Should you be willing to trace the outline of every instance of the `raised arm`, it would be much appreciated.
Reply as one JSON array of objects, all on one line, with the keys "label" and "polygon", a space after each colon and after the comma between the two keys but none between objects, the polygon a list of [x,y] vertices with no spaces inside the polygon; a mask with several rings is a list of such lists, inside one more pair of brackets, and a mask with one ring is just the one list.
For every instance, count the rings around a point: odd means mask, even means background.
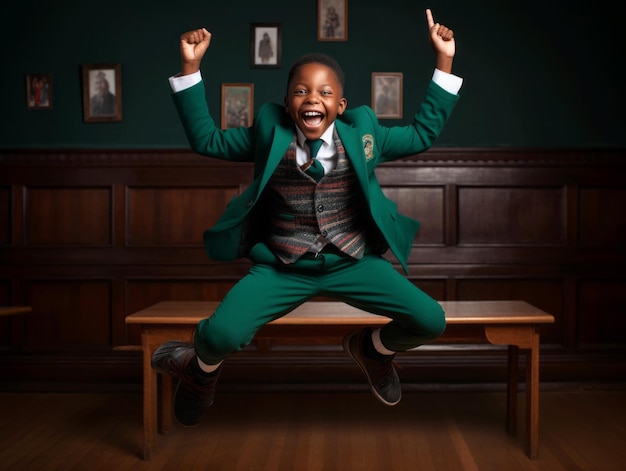
[{"label": "raised arm", "polygon": [[188,75],[197,72],[200,68],[201,61],[205,53],[209,46],[212,36],[210,32],[204,28],[189,31],[181,35],[180,42],[181,64],[181,75]]},{"label": "raised arm", "polygon": [[429,40],[432,48],[436,55],[436,68],[443,72],[450,73],[452,72],[452,68],[453,58],[455,54],[455,43],[454,34],[452,30],[445,26],[435,22],[431,10],[427,8],[426,14],[429,31]]}]

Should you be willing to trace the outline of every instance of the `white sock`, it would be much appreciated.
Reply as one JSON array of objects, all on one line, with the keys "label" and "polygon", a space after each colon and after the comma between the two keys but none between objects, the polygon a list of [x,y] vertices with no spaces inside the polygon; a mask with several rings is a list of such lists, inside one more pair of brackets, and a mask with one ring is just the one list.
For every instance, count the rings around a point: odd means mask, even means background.
[{"label": "white sock", "polygon": [[197,361],[200,368],[203,372],[208,373],[212,373],[218,369],[222,362],[220,362],[217,364],[213,365],[207,364],[203,362],[198,358],[197,357]]},{"label": "white sock", "polygon": [[380,337],[380,333],[381,329],[377,329],[372,332],[372,340],[375,350],[383,355],[392,355],[396,353],[396,352],[389,350],[383,345]]}]

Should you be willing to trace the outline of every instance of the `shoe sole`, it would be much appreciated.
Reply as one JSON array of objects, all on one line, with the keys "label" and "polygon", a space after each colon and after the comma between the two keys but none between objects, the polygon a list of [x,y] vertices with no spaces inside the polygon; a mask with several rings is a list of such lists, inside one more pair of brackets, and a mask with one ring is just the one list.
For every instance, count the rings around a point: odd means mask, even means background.
[{"label": "shoe sole", "polygon": [[350,340],[355,337],[359,335],[359,333],[354,333],[343,338],[343,346],[344,350],[352,359],[359,367],[365,376],[367,380],[368,384],[373,395],[383,404],[387,406],[393,406],[397,405],[401,401],[401,396],[397,401],[393,402],[387,400],[383,397],[378,392],[374,386],[369,374],[366,368],[362,364],[360,360],[353,354],[350,348]]},{"label": "shoe sole", "polygon": [[[171,341],[158,347],[153,353],[151,359],[151,367],[160,373],[164,374],[168,374],[168,371],[160,368],[158,364],[164,357],[168,356],[171,351],[177,348],[182,347],[187,347],[190,345],[188,342],[178,341]],[[167,347],[163,348],[165,344]]]}]

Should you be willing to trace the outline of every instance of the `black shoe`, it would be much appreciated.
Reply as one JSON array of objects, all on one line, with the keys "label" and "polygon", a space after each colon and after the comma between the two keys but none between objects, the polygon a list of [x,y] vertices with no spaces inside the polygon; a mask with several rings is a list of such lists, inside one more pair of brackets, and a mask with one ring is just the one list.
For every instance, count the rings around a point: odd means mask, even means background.
[{"label": "black shoe", "polygon": [[365,339],[367,335],[371,336],[371,330],[366,328],[361,331],[350,334],[343,338],[343,348],[357,364],[361,369],[367,378],[371,391],[378,400],[384,404],[389,406],[393,406],[399,403],[401,399],[401,384],[393,363],[393,356],[390,356],[389,361],[379,361],[368,358],[365,353],[363,345]]},{"label": "black shoe", "polygon": [[192,362],[197,360],[195,349],[192,344],[178,341],[171,341],[163,344],[156,349],[151,360],[152,367],[157,371],[164,374],[168,374],[179,380],[174,393],[174,416],[181,425],[188,426],[198,425],[207,412],[213,402],[217,380],[221,371],[221,366],[214,374],[206,375],[197,372]]}]

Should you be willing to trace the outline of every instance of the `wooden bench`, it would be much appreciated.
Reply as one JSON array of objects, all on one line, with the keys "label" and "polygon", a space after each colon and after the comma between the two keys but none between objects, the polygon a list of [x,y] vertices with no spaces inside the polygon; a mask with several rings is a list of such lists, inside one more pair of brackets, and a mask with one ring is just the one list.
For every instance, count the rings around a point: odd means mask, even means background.
[{"label": "wooden bench", "polygon": [[[507,417],[507,431],[514,434],[516,429],[518,358],[519,349],[526,350],[526,386],[527,454],[532,460],[538,457],[539,406],[539,375],[540,325],[554,322],[553,316],[523,301],[446,301],[441,304],[446,313],[448,328],[442,340],[454,330],[454,326],[462,326],[463,341],[467,343],[485,343],[508,346]],[[171,340],[191,341],[197,323],[215,310],[219,302],[166,301],[158,303],[126,317],[126,323],[141,325],[143,360],[144,439],[143,450],[145,460],[149,460],[154,449],[157,431],[157,374],[151,367],[151,356],[155,349],[164,342]],[[380,326],[389,322],[387,318],[370,314],[340,302],[307,302],[287,315],[263,327],[255,338],[260,344],[281,338],[295,338],[328,337],[340,339],[347,333],[364,326]],[[172,425],[172,385],[170,376],[163,375],[161,406],[161,427],[164,432]]]},{"label": "wooden bench", "polygon": [[32,311],[32,308],[29,306],[0,306],[0,317],[7,317],[22,314],[28,313]]},{"label": "wooden bench", "polygon": [[[7,318],[32,312],[32,307],[28,306],[0,306],[0,318],[7,317]],[[8,338],[11,339],[13,334],[9,333]],[[12,348],[12,345],[5,347],[8,349]],[[17,345],[20,346],[22,341],[21,339]],[[9,332],[10,332],[12,327],[10,325]],[[1,348],[4,350],[4,347]]]}]

